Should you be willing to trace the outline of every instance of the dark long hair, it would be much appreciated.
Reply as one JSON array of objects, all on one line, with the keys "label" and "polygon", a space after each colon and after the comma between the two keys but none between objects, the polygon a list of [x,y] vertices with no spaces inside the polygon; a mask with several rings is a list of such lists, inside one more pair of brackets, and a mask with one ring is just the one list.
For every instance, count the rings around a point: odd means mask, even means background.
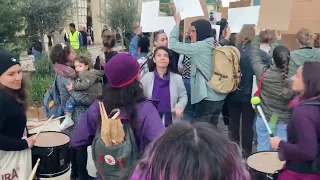
[{"label": "dark long hair", "polygon": [[160,180],[232,180],[250,180],[249,175],[245,168],[245,164],[238,147],[235,143],[230,142],[226,137],[220,133],[211,125],[207,123],[197,123],[193,124],[187,123],[177,123],[170,126],[165,133],[157,140],[155,142],[146,153],[144,159],[139,164],[133,174],[134,179],[153,180],[155,179]]},{"label": "dark long hair", "polygon": [[126,113],[133,122],[134,126],[136,121],[135,121],[137,117],[136,104],[146,99],[144,95],[142,87],[139,81],[135,80],[134,82],[124,87],[120,88],[115,88],[108,84],[104,87],[102,95],[100,99],[104,104],[106,110],[109,115],[111,111],[116,108],[123,108],[126,112]]},{"label": "dark long hair", "polygon": [[318,73],[316,73],[320,71],[320,62],[314,61],[313,62],[309,61],[304,63],[302,71],[302,75],[305,87],[305,91],[303,95],[303,98],[306,99],[312,98],[318,96],[320,96],[320,77]]},{"label": "dark long hair", "polygon": [[15,90],[4,86],[1,84],[0,85],[0,90],[7,93],[9,95],[15,99],[18,103],[22,105],[25,111],[28,109],[29,102],[28,101],[28,90],[27,85],[23,76],[21,84],[21,88],[19,90]]},{"label": "dark long hair", "polygon": [[280,45],[275,48],[273,52],[273,59],[276,67],[280,68],[281,70],[281,76],[282,84],[283,88],[287,88],[288,86],[288,77],[289,67],[288,69],[290,58],[290,51],[287,47]]},{"label": "dark long hair", "polygon": [[153,72],[154,71],[156,67],[156,63],[153,60],[154,57],[155,58],[157,51],[162,50],[167,52],[169,56],[169,63],[167,68],[167,72],[179,73],[175,67],[174,69],[174,64],[173,64],[174,62],[172,61],[173,57],[173,52],[166,47],[158,47],[154,50],[153,58],[148,59],[148,67],[150,72]]}]

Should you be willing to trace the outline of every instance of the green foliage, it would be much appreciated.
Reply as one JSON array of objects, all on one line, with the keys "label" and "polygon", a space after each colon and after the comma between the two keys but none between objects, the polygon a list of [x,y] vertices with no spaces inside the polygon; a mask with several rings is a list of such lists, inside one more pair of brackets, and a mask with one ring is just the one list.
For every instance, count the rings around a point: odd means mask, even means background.
[{"label": "green foliage", "polygon": [[121,29],[123,33],[123,31],[132,31],[133,26],[137,19],[138,13],[138,5],[135,0],[108,0],[107,3],[107,8],[105,12],[104,17],[102,17],[102,22],[108,22],[108,23],[112,28],[116,30]]},{"label": "green foliage", "polygon": [[20,32],[24,29],[25,25],[24,17],[22,12],[21,11],[24,7],[24,0],[1,0],[0,3],[0,10],[1,8],[0,15],[0,43],[8,42],[12,42],[12,40],[16,37],[18,32]]},{"label": "green foliage", "polygon": [[18,36],[20,37],[15,37],[13,38],[9,41],[0,45],[0,47],[18,56],[16,57],[19,58],[20,53],[25,50],[27,46],[26,42],[26,38],[23,36]]},{"label": "green foliage", "polygon": [[72,0],[25,0],[25,7],[23,10],[23,12],[27,20],[28,24],[27,32],[28,31],[29,32],[42,34],[52,32],[52,30],[58,29],[66,23],[72,14],[71,10],[72,8]]},{"label": "green foliage", "polygon": [[29,80],[32,82],[29,82],[30,86],[29,93],[30,91],[29,97],[30,95],[30,103],[33,105],[40,105],[42,104],[44,95],[50,86],[52,86],[53,82],[53,76],[51,75],[43,75],[45,76],[36,73],[36,74],[31,75],[31,79]]},{"label": "green foliage", "polygon": [[160,11],[167,14],[167,16],[172,16],[173,14],[172,9],[170,5],[171,4],[164,4],[166,5],[162,5],[160,8]]},{"label": "green foliage", "polygon": [[35,70],[36,75],[43,76],[52,76],[54,73],[54,68],[52,63],[48,55],[47,54],[43,53],[40,58],[36,61],[34,63],[36,71]]}]

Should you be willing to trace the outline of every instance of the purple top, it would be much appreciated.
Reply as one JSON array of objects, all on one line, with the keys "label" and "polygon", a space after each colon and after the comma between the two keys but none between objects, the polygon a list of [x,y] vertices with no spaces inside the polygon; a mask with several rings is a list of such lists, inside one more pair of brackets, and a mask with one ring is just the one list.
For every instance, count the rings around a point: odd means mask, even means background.
[{"label": "purple top", "polygon": [[[161,119],[159,115],[155,106],[152,101],[144,101],[136,105],[137,111],[137,119],[136,126],[133,130],[136,137],[138,147],[143,151],[149,143],[153,142],[156,139],[165,131],[164,125],[162,124]],[[89,108],[86,114],[82,118],[78,124],[75,128],[73,134],[71,138],[71,143],[72,147],[77,148],[82,147],[86,147],[91,145],[96,133],[98,126],[98,120],[100,120],[100,110],[99,106],[98,101],[95,101]]]},{"label": "purple top", "polygon": [[294,108],[291,121],[289,121],[287,128],[288,142],[281,141],[279,145],[279,158],[288,162],[303,162],[312,161],[315,159],[317,152],[317,142],[320,137],[320,105],[299,105]]},{"label": "purple top", "polygon": [[172,118],[170,96],[170,72],[164,77],[166,78],[161,78],[158,73],[156,69],[154,71],[154,82],[152,94],[152,99],[159,100],[159,102],[157,106],[158,111],[160,115],[161,116],[165,115],[165,125],[166,127],[172,124]]}]

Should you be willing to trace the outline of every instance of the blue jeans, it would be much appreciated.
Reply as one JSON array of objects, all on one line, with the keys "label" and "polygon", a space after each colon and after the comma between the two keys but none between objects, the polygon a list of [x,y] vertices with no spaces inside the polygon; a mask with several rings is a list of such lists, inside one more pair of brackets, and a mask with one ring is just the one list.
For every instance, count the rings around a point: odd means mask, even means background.
[{"label": "blue jeans", "polygon": [[65,113],[73,113],[73,111],[74,107],[79,105],[79,104],[74,98],[70,96],[66,103],[65,107],[64,109]]},{"label": "blue jeans", "polygon": [[[270,139],[269,141],[270,136],[268,132],[267,128],[264,123],[262,118],[259,116],[257,116],[256,122],[255,124],[257,136],[257,150],[260,151],[264,151],[271,150]],[[287,124],[278,124],[275,126],[275,130],[274,135],[279,137],[282,140],[287,141]]]},{"label": "blue jeans", "polygon": [[184,110],[183,115],[183,119],[188,122],[192,120],[194,116],[194,107],[191,103],[191,90],[190,79],[183,79],[186,90],[187,91],[188,101],[187,105]]}]

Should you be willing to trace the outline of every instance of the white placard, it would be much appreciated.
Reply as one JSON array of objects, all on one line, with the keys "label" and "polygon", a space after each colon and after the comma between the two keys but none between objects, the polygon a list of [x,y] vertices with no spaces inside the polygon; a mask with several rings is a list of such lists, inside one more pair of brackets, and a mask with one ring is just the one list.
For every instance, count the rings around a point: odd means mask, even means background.
[{"label": "white placard", "polygon": [[219,43],[220,28],[220,25],[211,25],[212,29],[215,29],[216,31],[216,39]]},{"label": "white placard", "polygon": [[219,12],[212,12],[214,18],[216,22],[221,21],[222,14]]},{"label": "white placard", "polygon": [[233,8],[229,9],[228,12],[228,24],[231,29],[231,32],[234,33],[239,33],[244,25],[247,24],[252,24],[257,25],[259,18],[259,14],[260,6],[249,6],[251,7]]},{"label": "white placard", "polygon": [[184,11],[184,5],[182,1],[183,0],[173,0],[174,6],[175,4],[176,12],[179,13],[180,13]]},{"label": "white placard", "polygon": [[157,20],[157,29],[160,30],[164,30],[164,31],[167,35],[169,37],[172,30],[176,24],[174,19],[173,16],[165,16],[163,17],[158,17]]},{"label": "white placard", "polygon": [[153,1],[149,2],[146,2],[142,3],[141,15],[141,19],[140,23],[143,32],[152,32],[157,31],[157,24],[156,19],[158,18],[159,14],[159,1]]},{"label": "white placard", "polygon": [[[179,0],[177,1],[183,2],[183,12],[180,12],[180,16],[182,20],[186,18],[191,17],[204,16],[204,12],[203,12],[201,4],[199,0]],[[181,9],[180,6],[179,8]]]}]

